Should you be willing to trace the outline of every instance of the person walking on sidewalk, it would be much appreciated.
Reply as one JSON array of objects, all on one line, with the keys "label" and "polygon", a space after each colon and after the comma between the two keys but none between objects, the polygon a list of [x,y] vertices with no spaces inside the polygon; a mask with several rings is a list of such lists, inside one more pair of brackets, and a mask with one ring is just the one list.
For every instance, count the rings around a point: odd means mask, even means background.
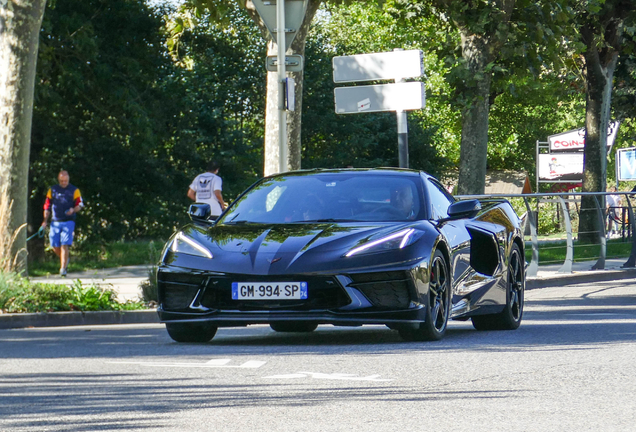
[{"label": "person walking on sidewalk", "polygon": [[187,194],[188,197],[195,202],[206,203],[210,205],[211,213],[212,217],[217,218],[226,207],[225,203],[222,196],[222,179],[217,175],[220,167],[216,161],[212,161],[208,163],[207,172],[198,175],[193,181],[189,187]]},{"label": "person walking on sidewalk", "polygon": [[70,254],[70,247],[73,242],[76,215],[84,206],[80,191],[76,186],[70,184],[70,177],[67,171],[63,170],[58,173],[58,184],[50,187],[46,195],[44,206],[44,219],[42,223],[42,227],[46,227],[50,215],[52,218],[49,235],[50,244],[56,254],[60,259],[60,269],[59,273],[61,277],[66,277]]},{"label": "person walking on sidewalk", "polygon": [[[621,218],[618,214],[618,209],[619,211],[622,204],[621,196],[616,194],[607,195],[607,199],[606,203],[608,222],[607,234],[608,238],[616,234],[615,227],[617,231],[619,227],[619,223],[621,223]],[[610,188],[610,192],[617,192],[617,188],[614,186]]]}]

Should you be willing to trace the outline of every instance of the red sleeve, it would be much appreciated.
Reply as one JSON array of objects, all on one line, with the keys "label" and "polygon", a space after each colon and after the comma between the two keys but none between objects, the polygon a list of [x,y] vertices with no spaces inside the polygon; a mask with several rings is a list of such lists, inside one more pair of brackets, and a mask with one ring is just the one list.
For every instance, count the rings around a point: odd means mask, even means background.
[{"label": "red sleeve", "polygon": [[47,193],[44,205],[44,210],[49,210],[51,207],[51,199],[52,195],[50,187]]},{"label": "red sleeve", "polygon": [[74,193],[74,207],[80,205],[78,206],[83,207],[84,206],[82,197],[79,189],[76,189]]}]

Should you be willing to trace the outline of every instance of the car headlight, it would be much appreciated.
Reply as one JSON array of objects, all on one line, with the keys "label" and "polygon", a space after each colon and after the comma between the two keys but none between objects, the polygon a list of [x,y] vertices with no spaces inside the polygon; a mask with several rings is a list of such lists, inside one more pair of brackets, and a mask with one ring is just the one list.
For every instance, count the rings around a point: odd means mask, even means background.
[{"label": "car headlight", "polygon": [[424,233],[413,228],[407,228],[376,240],[370,241],[349,251],[344,255],[347,257],[357,254],[365,253],[372,253],[404,248],[418,240]]},{"label": "car headlight", "polygon": [[170,247],[170,251],[181,253],[197,256],[206,257],[212,260],[213,256],[212,253],[206,248],[191,238],[187,236],[180,232],[175,237]]}]

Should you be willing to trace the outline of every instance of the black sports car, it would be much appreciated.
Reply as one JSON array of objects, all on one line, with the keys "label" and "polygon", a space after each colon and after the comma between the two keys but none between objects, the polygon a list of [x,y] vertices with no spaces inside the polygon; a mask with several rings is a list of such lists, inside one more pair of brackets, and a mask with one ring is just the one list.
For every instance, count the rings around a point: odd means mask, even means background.
[{"label": "black sports car", "polygon": [[382,324],[398,331],[405,340],[439,340],[444,336],[449,319],[471,320],[476,329],[517,329],[523,314],[525,278],[524,244],[519,219],[507,200],[455,200],[436,179],[423,172],[398,169],[344,169],[289,172],[264,178],[250,187],[215,221],[209,220],[209,205],[193,204],[189,212],[193,222],[172,236],[165,248],[157,273],[160,317],[172,339],[181,342],[205,342],[211,340],[219,327],[269,324],[274,331],[311,332],[320,324],[351,326]]}]

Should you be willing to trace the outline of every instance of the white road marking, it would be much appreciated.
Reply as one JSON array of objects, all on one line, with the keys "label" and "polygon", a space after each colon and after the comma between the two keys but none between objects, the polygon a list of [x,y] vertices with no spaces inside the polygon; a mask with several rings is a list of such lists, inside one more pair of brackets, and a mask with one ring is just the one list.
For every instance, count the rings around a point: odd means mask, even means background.
[{"label": "white road marking", "polygon": [[266,361],[257,361],[253,360],[247,361],[239,365],[228,365],[231,361],[231,359],[214,359],[204,363],[177,363],[145,362],[108,361],[109,364],[133,364],[152,367],[166,367],[199,368],[242,368],[253,369],[258,368],[266,364]]},{"label": "white road marking", "polygon": [[359,377],[353,374],[335,373],[330,374],[310,372],[296,372],[298,373],[290,374],[275,375],[263,377],[266,379],[292,379],[305,378],[335,380],[358,381],[368,381],[383,382],[392,381],[392,379],[383,379],[377,374],[363,377]]}]

